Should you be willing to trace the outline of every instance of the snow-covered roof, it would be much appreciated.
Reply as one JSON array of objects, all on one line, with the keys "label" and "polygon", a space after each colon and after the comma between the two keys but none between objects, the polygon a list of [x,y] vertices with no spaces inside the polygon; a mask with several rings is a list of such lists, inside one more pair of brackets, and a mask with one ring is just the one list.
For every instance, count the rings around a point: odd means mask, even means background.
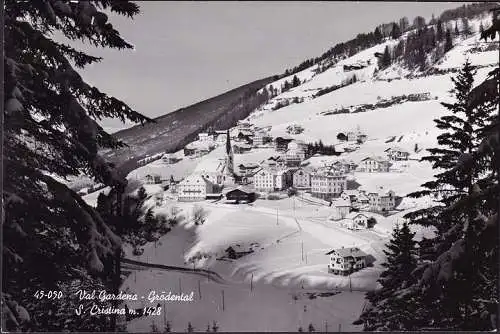
[{"label": "snow-covered roof", "polygon": [[332,205],[336,207],[350,207],[351,205],[350,200],[339,198],[335,202],[334,201]]},{"label": "snow-covered roof", "polygon": [[372,160],[376,161],[380,163],[388,163],[388,160],[386,158],[379,156],[370,156],[368,157],[367,157],[361,160],[361,161]]},{"label": "snow-covered roof", "polygon": [[196,173],[190,175],[180,182],[181,185],[186,184],[195,184],[200,183],[211,184],[211,182],[205,178],[200,174]]},{"label": "snow-covered roof", "polygon": [[349,256],[356,257],[365,257],[368,255],[357,247],[353,247],[349,248],[343,248],[335,249],[325,254],[329,255],[333,253],[336,253],[343,257],[351,257]]},{"label": "snow-covered roof", "polygon": [[357,212],[350,212],[350,213],[346,215],[345,219],[352,219],[350,220],[354,219],[359,216],[363,216],[367,218],[368,220],[368,216],[365,214]]},{"label": "snow-covered roof", "polygon": [[394,147],[391,147],[385,150],[384,152],[392,151],[397,152],[408,153],[408,151],[402,148],[397,146],[392,146]]}]

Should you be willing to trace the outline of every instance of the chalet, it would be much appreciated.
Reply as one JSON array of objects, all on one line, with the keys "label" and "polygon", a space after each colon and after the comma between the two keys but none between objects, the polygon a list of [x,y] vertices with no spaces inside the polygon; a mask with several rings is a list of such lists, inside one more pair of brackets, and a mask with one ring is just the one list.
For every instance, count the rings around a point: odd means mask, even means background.
[{"label": "chalet", "polygon": [[342,192],[346,189],[347,179],[345,175],[339,170],[335,168],[331,167],[321,169],[311,174],[311,195],[315,197],[320,198],[327,200],[334,198],[339,197]]},{"label": "chalet", "polygon": [[146,185],[147,184],[157,184],[161,183],[161,176],[156,174],[150,175],[152,174],[149,174],[145,176]]},{"label": "chalet", "polygon": [[168,154],[166,154],[162,157],[162,161],[165,163],[170,164],[174,164],[182,160],[182,156],[181,158],[178,154],[172,153]]},{"label": "chalet", "polygon": [[367,157],[362,160],[359,165],[358,169],[362,172],[389,172],[390,162],[387,160],[381,157],[376,156],[374,157]]},{"label": "chalet", "polygon": [[184,147],[184,155],[187,156],[191,156],[196,154],[197,152],[197,146],[192,143],[190,143]]},{"label": "chalet", "polygon": [[253,145],[256,146],[261,146],[267,143],[271,138],[267,132],[262,130],[255,132],[253,139]]},{"label": "chalet", "polygon": [[357,133],[354,131],[350,131],[346,133],[347,139],[349,141],[356,141],[358,137],[358,133]]},{"label": "chalet", "polygon": [[277,151],[284,152],[288,149],[288,144],[294,140],[290,138],[277,137],[275,140],[275,146]]},{"label": "chalet", "polygon": [[353,208],[358,209],[360,209],[366,206],[368,206],[369,202],[369,198],[368,198],[363,190],[355,190],[353,189],[349,190],[345,189],[342,193],[340,197],[344,199],[349,199]]},{"label": "chalet", "polygon": [[293,174],[293,178],[292,183],[293,187],[297,189],[310,189],[311,187],[311,176],[312,170],[301,167],[301,168],[297,169]]},{"label": "chalet", "polygon": [[227,200],[233,201],[237,204],[241,202],[250,203],[256,200],[256,194],[254,190],[247,187],[241,186],[237,188],[229,191],[225,195]]},{"label": "chalet", "polygon": [[343,248],[333,250],[325,254],[330,256],[330,262],[328,266],[328,272],[338,275],[347,275],[353,272],[361,269],[366,267],[366,260],[367,254],[356,247],[348,248],[341,247]]},{"label": "chalet", "polygon": [[192,174],[179,183],[177,187],[178,199],[180,201],[198,201],[205,200],[207,194],[213,193],[214,184],[208,180],[200,174]]},{"label": "chalet", "polygon": [[377,192],[372,192],[368,193],[367,197],[369,198],[369,205],[370,211],[380,212],[381,211],[383,212],[393,210],[395,207],[395,193],[391,190],[385,191],[381,186]]},{"label": "chalet", "polygon": [[237,142],[233,144],[233,152],[236,154],[241,154],[247,152],[248,152],[251,150],[252,146],[249,144],[241,142]]},{"label": "chalet", "polygon": [[208,133],[199,133],[198,136],[198,140],[203,142],[206,141],[213,140],[213,135],[211,135]]},{"label": "chalet", "polygon": [[343,219],[349,214],[351,206],[351,202],[349,200],[340,198],[333,202],[332,203],[333,211],[331,216],[330,217],[331,220],[339,220]]},{"label": "chalet", "polygon": [[344,173],[349,173],[355,171],[357,167],[357,163],[356,165],[352,160],[348,160],[343,159],[336,161],[333,164],[333,165]]},{"label": "chalet", "polygon": [[353,230],[357,230],[366,229],[368,226],[368,216],[362,213],[352,212],[347,215],[346,216],[342,223],[343,225],[349,229]]},{"label": "chalet", "polygon": [[387,156],[390,160],[397,161],[404,160],[408,160],[410,153],[403,149],[398,147],[392,147],[385,150],[386,154],[387,152]]},{"label": "chalet", "polygon": [[286,166],[286,161],[280,156],[270,156],[265,162],[264,160],[264,165],[274,168],[285,168]]}]

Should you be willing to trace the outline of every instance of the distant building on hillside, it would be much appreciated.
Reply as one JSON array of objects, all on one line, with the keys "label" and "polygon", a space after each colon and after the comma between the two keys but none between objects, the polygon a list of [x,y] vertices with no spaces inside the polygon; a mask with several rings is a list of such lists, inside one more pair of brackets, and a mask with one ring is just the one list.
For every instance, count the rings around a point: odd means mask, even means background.
[{"label": "distant building on hillside", "polygon": [[369,202],[370,210],[377,212],[381,211],[383,212],[393,210],[395,207],[395,193],[391,190],[386,191],[381,186],[377,192],[372,192],[368,193],[367,197],[369,198]]},{"label": "distant building on hillside", "polygon": [[287,166],[291,167],[295,167],[300,166],[301,162],[306,159],[306,151],[303,146],[295,142],[291,142],[288,144],[288,148],[285,153],[285,158]]},{"label": "distant building on hillside", "polygon": [[351,160],[349,160],[341,159],[334,162],[333,165],[344,173],[349,173],[355,171],[358,165],[356,164]]},{"label": "distant building on hillside", "polygon": [[385,150],[389,159],[394,161],[407,160],[408,160],[410,153],[407,151],[399,147],[392,147]]},{"label": "distant building on hillside", "polygon": [[262,163],[266,166],[274,168],[282,169],[286,167],[286,161],[280,156],[272,156]]},{"label": "distant building on hillside", "polygon": [[212,136],[208,133],[199,133],[198,136],[198,140],[204,142],[204,141],[208,141],[213,140],[213,136]]},{"label": "distant building on hillside", "polygon": [[261,146],[265,144],[269,141],[271,140],[271,138],[267,131],[260,130],[258,131],[256,131],[253,138],[253,145],[256,146]]},{"label": "distant building on hillside", "polygon": [[240,142],[235,142],[233,145],[233,150],[235,154],[241,154],[247,152],[248,152],[252,149],[252,145],[246,143]]},{"label": "distant building on hillside", "polygon": [[346,175],[339,170],[335,168],[331,167],[326,167],[318,170],[311,174],[311,195],[315,197],[320,198],[325,200],[329,200],[333,198],[339,197],[342,192],[346,189],[347,184],[347,180]]},{"label": "distant building on hillside", "polygon": [[366,267],[366,260],[367,254],[356,247],[348,248],[341,247],[343,248],[333,250],[325,254],[330,256],[330,262],[328,266],[328,272],[338,275],[347,275],[355,271],[357,271]]},{"label": "distant building on hillside", "polygon": [[367,157],[362,160],[359,165],[358,169],[362,172],[389,172],[389,168],[391,165],[389,161],[381,157],[377,156],[373,157]]},{"label": "distant building on hillside", "polygon": [[145,176],[145,180],[146,184],[157,184],[161,183],[161,176],[157,174],[149,174]]},{"label": "distant building on hillside", "polygon": [[288,144],[294,139],[289,138],[277,137],[275,140],[275,146],[276,150],[280,152],[285,152],[288,148]]}]

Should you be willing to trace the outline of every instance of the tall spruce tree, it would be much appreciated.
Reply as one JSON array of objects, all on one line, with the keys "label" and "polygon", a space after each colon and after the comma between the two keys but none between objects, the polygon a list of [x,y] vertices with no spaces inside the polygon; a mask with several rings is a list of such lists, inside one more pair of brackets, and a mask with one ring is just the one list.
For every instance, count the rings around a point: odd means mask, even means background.
[{"label": "tall spruce tree", "polygon": [[436,30],[436,39],[438,42],[442,41],[444,37],[443,24],[441,20],[442,19],[438,19],[436,25],[437,25]]},{"label": "tall spruce tree", "polygon": [[[54,39],[53,34],[58,32],[71,41],[86,41],[97,47],[120,49],[132,49],[132,45],[126,42],[108,20],[108,12],[131,17],[139,14],[139,7],[130,1],[21,1],[7,0],[4,6],[5,19],[4,82],[4,141],[3,162],[4,166],[3,201],[5,215],[2,228],[4,232],[2,301],[6,307],[3,328],[9,330],[114,330],[106,317],[75,316],[73,299],[67,299],[77,281],[85,287],[102,285],[113,270],[112,265],[116,252],[121,251],[121,238],[115,227],[103,218],[60,180],[70,176],[85,174],[121,192],[127,187],[126,179],[97,153],[100,148],[114,149],[124,145],[100,127],[97,121],[105,117],[144,123],[151,120],[130,108],[123,102],[102,92],[82,79],[76,70],[101,60]],[[33,298],[36,289],[48,291],[61,290],[66,296],[59,300],[51,300],[53,312],[47,312],[47,304]]]},{"label": "tall spruce tree", "polygon": [[395,292],[406,288],[413,283],[411,273],[415,269],[417,262],[417,253],[416,242],[414,238],[415,233],[410,231],[408,224],[404,222],[401,227],[396,226],[393,232],[392,237],[384,252],[386,256],[386,261],[382,264],[385,270],[381,275],[378,281],[382,287],[374,292],[367,293],[369,305],[364,311],[356,323],[364,323],[364,331],[396,330],[411,329],[413,317],[410,304],[402,303]]},{"label": "tall spruce tree", "polygon": [[[468,61],[454,80],[456,103],[443,103],[452,113],[436,121],[437,127],[446,131],[437,138],[440,147],[429,150],[431,155],[422,159],[432,162],[434,168],[439,171],[434,180],[424,184],[424,190],[409,195],[413,197],[435,194],[439,195],[438,204],[430,208],[416,211],[406,215],[413,223],[425,226],[433,226],[436,230],[436,237],[427,245],[430,263],[425,263],[414,271],[413,275],[419,279],[413,287],[413,296],[418,295],[421,300],[421,306],[416,309],[415,314],[426,315],[420,317],[420,328],[431,327],[444,330],[488,330],[497,326],[491,322],[498,306],[498,300],[490,295],[496,295],[497,287],[494,283],[498,278],[498,263],[491,257],[498,253],[498,241],[487,234],[498,229],[497,221],[498,209],[498,135],[491,135],[492,131],[498,131],[498,118],[492,115],[498,106],[498,94],[490,93],[498,89],[498,68],[491,73],[492,77],[482,87],[486,87],[480,94],[471,89],[473,85],[473,71]],[[479,102],[471,103],[472,96]]]},{"label": "tall spruce tree", "polygon": [[453,43],[451,33],[449,29],[447,29],[445,35],[445,40],[444,51],[447,52],[453,48]]},{"label": "tall spruce tree", "polygon": [[393,22],[392,26],[392,30],[391,37],[393,39],[397,39],[402,35],[401,30],[397,23]]}]

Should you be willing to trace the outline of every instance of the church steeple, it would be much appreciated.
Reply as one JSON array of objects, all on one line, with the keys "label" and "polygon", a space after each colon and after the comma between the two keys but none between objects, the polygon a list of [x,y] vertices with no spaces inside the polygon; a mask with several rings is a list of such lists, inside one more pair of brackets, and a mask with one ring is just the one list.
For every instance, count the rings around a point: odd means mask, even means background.
[{"label": "church steeple", "polygon": [[233,163],[234,165],[233,156],[233,152],[230,141],[230,136],[229,129],[227,130],[226,147],[226,154],[227,152],[226,159],[226,167],[227,172],[231,174],[234,172],[234,168]]}]

